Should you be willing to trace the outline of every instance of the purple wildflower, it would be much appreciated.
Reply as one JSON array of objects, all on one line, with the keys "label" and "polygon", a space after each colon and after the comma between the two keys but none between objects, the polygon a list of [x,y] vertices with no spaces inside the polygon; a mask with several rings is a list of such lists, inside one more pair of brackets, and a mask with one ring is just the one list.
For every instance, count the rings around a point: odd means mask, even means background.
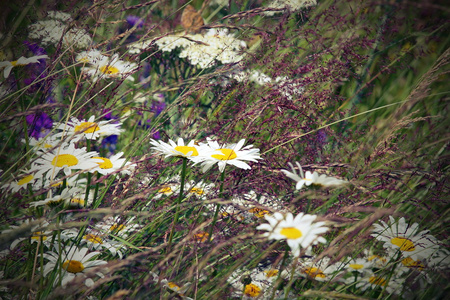
[{"label": "purple wildflower", "polygon": [[28,135],[37,139],[39,139],[46,136],[50,131],[53,125],[53,122],[51,118],[45,113],[41,113],[39,114],[31,114],[26,116],[26,120],[29,128],[28,133]]},{"label": "purple wildflower", "polygon": [[[22,42],[27,46],[30,51],[36,56],[43,55],[47,54],[48,53],[44,50],[46,49],[41,48],[38,44],[27,41]],[[46,61],[43,59],[39,61],[41,62],[41,63]]]},{"label": "purple wildflower", "polygon": [[130,26],[130,27],[134,27],[135,26],[139,28],[142,28],[144,24],[144,21],[140,18],[138,16],[130,15],[126,17],[126,20]]}]

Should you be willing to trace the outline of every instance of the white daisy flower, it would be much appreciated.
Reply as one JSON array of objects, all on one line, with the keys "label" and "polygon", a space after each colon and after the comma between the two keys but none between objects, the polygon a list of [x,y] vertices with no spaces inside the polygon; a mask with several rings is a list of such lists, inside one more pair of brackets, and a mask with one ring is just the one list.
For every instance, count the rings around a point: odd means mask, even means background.
[{"label": "white daisy flower", "polygon": [[[45,151],[51,149],[55,147],[60,146],[64,147],[68,145],[68,143],[61,142],[59,138],[52,135],[47,135],[47,136],[37,139],[33,137],[29,137],[29,138],[28,142],[30,146],[32,146],[34,151],[42,150]],[[22,140],[23,143],[25,143],[25,140]]]},{"label": "white daisy flower", "polygon": [[[95,251],[88,254],[88,248],[83,248],[79,249],[75,246],[71,245],[64,248],[61,253],[49,251],[43,255],[48,261],[43,270],[44,276],[46,276],[53,271],[59,263],[58,269],[61,271],[61,277],[60,279],[58,271],[54,282],[55,286],[61,279],[61,285],[64,286],[78,276],[85,277],[87,272],[91,269],[98,266],[106,264],[108,262],[101,260],[90,260],[94,257],[100,254],[100,252]],[[85,282],[86,286],[91,287],[94,283],[92,279],[86,279]],[[104,277],[103,273],[97,272],[96,274],[101,277]]]},{"label": "white daisy flower", "polygon": [[55,180],[51,182],[47,182],[44,186],[44,188],[57,188],[62,186],[65,180],[66,184],[66,187],[78,187],[84,190],[86,190],[87,179],[85,178],[79,178],[78,174],[76,174],[64,179],[55,179]]},{"label": "white daisy flower", "polygon": [[307,258],[302,260],[298,262],[299,266],[296,271],[298,275],[319,281],[329,281],[337,276],[338,270],[338,266],[334,264],[330,264],[330,259],[327,257],[323,257],[320,261],[316,261],[312,258]]},{"label": "white daisy flower", "polygon": [[66,123],[68,124],[58,123],[54,124],[54,128],[63,131],[54,135],[56,137],[70,136],[72,142],[77,142],[83,137],[90,140],[95,140],[101,137],[113,135],[119,135],[124,130],[120,128],[121,123],[114,124],[107,121],[95,121],[95,116],[91,116],[86,122],[84,119],[79,120],[75,117],[71,117],[71,120]]},{"label": "white daisy flower", "polygon": [[41,176],[45,175],[48,180],[52,181],[61,170],[63,170],[66,176],[70,175],[73,170],[86,170],[92,172],[92,169],[98,166],[98,162],[102,160],[91,158],[98,155],[96,151],[87,152],[85,147],[78,149],[77,150],[72,142],[67,148],[57,148],[42,154],[40,158],[36,159],[34,168],[32,169],[37,171],[36,176]]},{"label": "white daisy flower", "polygon": [[92,231],[87,231],[81,240],[81,243],[86,243],[89,249],[96,249],[94,250],[104,249],[109,250],[112,255],[116,255],[120,258],[124,257],[122,252],[126,250],[126,246],[121,243],[116,241],[108,240],[106,236],[99,232],[91,230]]},{"label": "white daisy flower", "polygon": [[354,272],[355,271],[359,273],[363,273],[371,270],[374,266],[372,262],[365,258],[355,258],[353,259],[349,259],[346,263],[344,267],[350,272]]},{"label": "white daisy flower", "polygon": [[119,60],[119,54],[115,54],[111,57],[104,56],[102,57],[96,57],[99,59],[97,61],[93,61],[90,66],[80,68],[82,71],[91,76],[93,81],[96,81],[100,78],[115,78],[126,79],[134,81],[133,77],[129,75],[137,70],[137,64],[135,63]]},{"label": "white daisy flower", "polygon": [[308,186],[312,184],[324,186],[329,186],[340,185],[348,182],[347,181],[338,179],[333,177],[329,177],[324,174],[320,175],[316,172],[312,173],[309,171],[303,174],[303,170],[300,164],[296,162],[298,168],[301,173],[297,174],[296,170],[290,162],[289,165],[291,166],[292,172],[285,170],[281,170],[286,176],[292,179],[297,182],[296,187],[297,190],[300,190],[304,185]]},{"label": "white daisy flower", "polygon": [[22,56],[17,60],[13,61],[6,61],[0,62],[0,69],[4,68],[4,78],[8,78],[13,67],[15,67],[27,65],[33,63],[40,63],[38,59],[46,59],[50,58],[46,55],[37,55],[39,56],[35,56],[27,58],[26,58]]},{"label": "white daisy flower", "polygon": [[[366,275],[360,278],[356,284],[356,288],[358,288],[362,291],[369,289],[385,289],[387,293],[399,295],[402,291],[404,287],[404,279],[399,278],[392,276],[389,280],[389,276],[384,274],[371,272]],[[354,282],[354,278],[348,278],[346,282],[350,284]]]},{"label": "white daisy flower", "polygon": [[[52,232],[45,229],[50,225],[46,220],[40,220],[37,224],[30,227],[29,232],[32,233],[30,237],[23,237],[16,239],[11,243],[10,248],[11,249],[15,248],[19,243],[29,238],[31,243],[36,243],[42,241],[48,248]],[[13,234],[16,232],[22,233],[24,227],[28,227],[36,222],[36,220],[31,219],[27,219],[20,222],[20,225],[11,225],[9,229],[4,230],[1,234]]]},{"label": "white daisy flower", "polygon": [[180,286],[177,284],[173,282],[166,280],[168,279],[162,279],[160,283],[165,287],[166,287],[175,292],[183,299],[190,300],[192,300],[193,299],[184,295],[184,294],[188,289],[191,284],[190,282],[186,283],[182,286]]},{"label": "white daisy flower", "polygon": [[195,163],[200,162],[202,163],[202,171],[205,172],[210,169],[213,165],[217,163],[219,168],[219,172],[223,172],[227,164],[233,165],[239,168],[246,169],[251,169],[251,167],[243,161],[248,161],[257,162],[258,159],[263,159],[260,157],[259,148],[253,148],[252,149],[253,145],[248,145],[244,147],[245,139],[241,139],[237,144],[228,144],[220,145],[217,141],[213,141],[208,138],[207,140],[207,144],[211,150],[205,151],[201,156]]},{"label": "white daisy flower", "polygon": [[262,224],[255,228],[258,230],[265,230],[270,231],[264,234],[269,239],[281,240],[285,239],[290,247],[294,256],[300,256],[300,248],[306,250],[311,246],[320,243],[326,243],[326,238],[317,236],[329,230],[327,227],[322,227],[326,222],[322,222],[312,223],[318,216],[301,213],[294,218],[291,212],[284,215],[276,211],[273,216],[265,215],[265,218],[270,224]]},{"label": "white daisy flower", "polygon": [[186,146],[183,139],[179,138],[176,143],[169,139],[169,143],[161,142],[163,141],[158,141],[151,139],[150,143],[154,146],[150,148],[152,148],[160,154],[165,155],[165,159],[166,158],[171,156],[184,157],[194,160],[196,159],[194,158],[199,156],[199,149],[201,153],[203,151],[200,150],[200,146],[196,145],[194,140],[191,140]]},{"label": "white daisy flower", "polygon": [[33,190],[37,190],[41,188],[42,186],[42,181],[40,176],[36,175],[34,169],[36,166],[33,164],[29,170],[22,170],[20,175],[14,180],[1,186],[1,189],[8,190],[12,193],[15,193],[23,189],[25,189],[26,190],[30,185],[32,189]]},{"label": "white daisy flower", "polygon": [[269,215],[276,211],[280,212],[283,208],[283,207],[279,200],[272,196],[268,194],[262,193],[257,193],[252,190],[247,193],[232,198],[233,203],[237,205],[237,207],[246,213],[243,215],[248,215],[248,221],[254,221],[254,218],[263,218],[267,214]]},{"label": "white daisy flower", "polygon": [[[227,280],[230,285],[234,288],[233,297],[239,297],[243,299],[285,299],[284,291],[280,290],[274,291],[274,286],[279,274],[278,270],[273,268],[262,270],[257,269],[249,270],[242,268],[233,272]],[[289,273],[283,272],[280,276],[285,279]],[[293,294],[289,294],[288,299],[292,299]],[[271,298],[274,292],[275,297]]]},{"label": "white daisy flower", "polygon": [[85,189],[83,189],[79,187],[72,187],[70,188],[66,188],[59,194],[54,196],[52,195],[41,201],[35,201],[30,203],[30,206],[34,207],[46,205],[53,205],[58,204],[64,202],[68,203],[74,196],[79,195],[84,193]]},{"label": "white daisy flower", "polygon": [[102,157],[92,157],[96,159],[100,159],[104,162],[98,163],[98,168],[97,168],[92,171],[96,171],[99,173],[103,175],[105,175],[113,173],[120,171],[120,173],[125,174],[131,174],[131,170],[135,168],[137,164],[133,164],[129,162],[126,162],[126,158],[121,158],[124,152],[120,152],[108,158]]},{"label": "white daisy flower", "polygon": [[384,247],[398,251],[405,257],[410,257],[414,260],[428,259],[435,252],[439,249],[438,241],[434,236],[430,235],[428,230],[420,231],[419,233],[419,225],[416,223],[409,225],[405,222],[405,218],[401,218],[397,221],[391,216],[389,216],[390,221],[386,224],[383,220],[380,224],[374,224],[374,227],[372,236],[381,241],[384,242]]},{"label": "white daisy flower", "polygon": [[102,222],[96,224],[95,227],[104,234],[108,234],[116,236],[120,236],[121,238],[126,239],[132,233],[142,228],[142,225],[136,223],[135,216],[125,221],[122,216],[116,216],[114,217],[110,216],[105,218]]},{"label": "white daisy flower", "polygon": [[96,64],[101,60],[107,58],[106,56],[102,54],[99,50],[93,49],[88,51],[83,51],[78,54],[77,54],[76,58],[75,58],[77,62],[84,63],[92,64]]},{"label": "white daisy flower", "polygon": [[191,180],[190,182],[186,183],[185,190],[188,192],[187,197],[194,196],[198,198],[204,198],[213,193],[213,192],[215,185],[214,183],[206,183],[201,180],[202,181],[196,182]]}]

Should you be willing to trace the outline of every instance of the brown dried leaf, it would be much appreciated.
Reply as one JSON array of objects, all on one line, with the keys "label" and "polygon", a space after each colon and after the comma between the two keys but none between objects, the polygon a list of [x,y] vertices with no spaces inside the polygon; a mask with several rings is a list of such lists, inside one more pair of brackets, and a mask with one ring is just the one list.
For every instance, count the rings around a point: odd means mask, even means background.
[{"label": "brown dried leaf", "polygon": [[195,9],[192,5],[189,5],[185,7],[181,16],[181,23],[182,27],[186,30],[187,33],[199,33],[201,29],[201,28],[204,24],[204,21],[200,13],[197,11]]}]

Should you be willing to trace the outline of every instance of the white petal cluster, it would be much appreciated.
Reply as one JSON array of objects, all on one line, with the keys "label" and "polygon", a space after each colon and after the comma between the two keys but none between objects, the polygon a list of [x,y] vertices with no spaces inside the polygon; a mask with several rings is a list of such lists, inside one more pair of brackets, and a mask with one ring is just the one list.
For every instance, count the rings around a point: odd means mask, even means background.
[{"label": "white petal cluster", "polygon": [[294,218],[291,212],[286,214],[286,216],[276,211],[273,216],[265,215],[265,218],[270,224],[261,224],[255,229],[269,231],[263,235],[269,239],[282,240],[286,240],[294,256],[299,256],[301,248],[305,251],[308,251],[308,248],[319,243],[326,243],[326,239],[318,235],[324,233],[329,230],[327,227],[323,227],[324,222],[320,222],[312,223],[318,216],[301,213]]},{"label": "white petal cluster", "polygon": [[92,42],[92,38],[86,30],[73,27],[70,23],[73,21],[70,15],[68,14],[56,11],[49,11],[48,14],[47,19],[39,21],[29,26],[29,38],[34,39],[39,39],[44,46],[51,45],[57,45],[62,39],[62,45],[66,47],[74,46],[76,48],[87,48]]},{"label": "white petal cluster", "polygon": [[202,165],[202,171],[205,172],[217,163],[220,172],[223,172],[227,164],[233,165],[239,168],[246,169],[252,169],[245,161],[257,162],[258,159],[261,159],[258,148],[253,148],[253,145],[248,145],[244,147],[245,139],[241,139],[237,144],[221,144],[207,137],[207,143],[199,143],[198,145],[192,140],[186,146],[183,139],[179,138],[176,144],[172,139],[167,143],[160,141],[151,140],[152,147],[158,152],[166,157],[174,156],[187,158],[194,162],[194,164],[201,163]]},{"label": "white petal cluster", "polygon": [[46,59],[50,58],[46,55],[39,55],[37,56],[26,58],[22,56],[17,60],[15,61],[6,61],[0,62],[0,69],[4,68],[4,78],[8,78],[13,67],[27,65],[33,63],[40,63],[38,59]]},{"label": "white petal cluster", "polygon": [[84,63],[88,62],[88,66],[82,67],[81,70],[90,76],[94,82],[101,78],[113,78],[126,79],[134,81],[133,77],[129,75],[137,70],[137,64],[131,62],[120,60],[118,54],[111,55],[111,57],[99,54],[95,52],[89,51],[91,52],[81,53],[78,57],[77,55],[77,60]]},{"label": "white petal cluster", "polygon": [[229,164],[242,169],[252,169],[245,161],[257,162],[258,159],[261,159],[258,147],[253,149],[253,145],[248,145],[244,147],[245,139],[241,139],[237,144],[221,144],[207,137],[207,145],[209,149],[203,152],[196,163],[200,161],[202,165],[202,171],[205,172],[217,163],[220,173],[224,171],[226,165]]},{"label": "white petal cluster", "polygon": [[[317,5],[317,4],[316,0],[273,0],[266,8],[283,9],[291,11],[296,11],[302,8],[304,8],[312,6]],[[273,16],[274,14],[284,12],[282,11],[268,11],[264,13],[264,14],[268,16]]]},{"label": "white petal cluster", "polygon": [[[242,50],[246,48],[246,44],[244,41],[236,39],[232,34],[229,34],[227,29],[209,29],[205,35],[200,34],[176,35],[163,37],[155,42],[161,51],[170,52],[177,48],[181,49],[179,56],[181,58],[187,58],[191,64],[203,69],[217,65],[217,61],[223,64],[236,63],[242,60],[243,58]],[[141,43],[142,46],[149,46],[144,44]],[[134,52],[138,48],[134,47]]]},{"label": "white petal cluster", "polygon": [[403,257],[409,257],[414,260],[429,259],[439,248],[438,240],[430,234],[428,230],[419,231],[419,226],[417,222],[409,226],[403,217],[397,221],[391,216],[389,216],[389,222],[380,221],[381,224],[374,224],[373,235],[378,240],[384,242],[384,247],[390,249],[397,251],[400,251]]},{"label": "white petal cluster", "polygon": [[113,135],[118,135],[124,130],[120,128],[122,123],[111,123],[108,121],[95,121],[95,116],[93,115],[87,120],[82,119],[80,120],[72,116],[69,122],[65,123],[55,123],[53,127],[61,132],[57,133],[53,135],[54,138],[59,137],[68,137],[72,142],[76,142],[82,139],[94,140],[98,139],[102,137]]},{"label": "white petal cluster", "polygon": [[324,174],[320,175],[316,172],[312,173],[308,171],[304,174],[301,166],[297,161],[296,163],[298,168],[300,172],[299,174],[291,163],[288,164],[291,166],[292,172],[285,170],[281,170],[286,176],[297,182],[296,185],[296,189],[299,190],[305,185],[308,186],[312,184],[323,186],[332,186],[341,185],[347,183],[347,181],[339,179],[333,177],[329,177]]},{"label": "white petal cluster", "polygon": [[36,171],[36,177],[44,176],[50,181],[54,180],[59,172],[63,170],[66,176],[70,175],[72,171],[83,170],[93,172],[93,169],[97,167],[102,160],[91,158],[98,155],[98,153],[94,151],[87,152],[85,147],[79,148],[75,148],[75,144],[71,143],[66,147],[57,148],[47,152],[37,152],[40,156],[35,162],[31,171]]},{"label": "white petal cluster", "polygon": [[[85,282],[86,286],[91,286],[94,284],[93,279],[87,278],[86,274],[91,268],[105,264],[108,262],[101,260],[93,260],[91,259],[101,253],[96,251],[88,253],[88,248],[78,248],[74,246],[65,246],[67,248],[61,249],[61,253],[51,251],[44,253],[43,257],[48,260],[48,261],[44,267],[43,274],[46,276],[61,265],[61,269],[59,273],[58,272],[54,282],[55,286],[61,279],[61,285],[64,286],[75,278],[79,276],[86,278]],[[101,277],[105,277],[102,273],[98,272],[96,274]]]}]

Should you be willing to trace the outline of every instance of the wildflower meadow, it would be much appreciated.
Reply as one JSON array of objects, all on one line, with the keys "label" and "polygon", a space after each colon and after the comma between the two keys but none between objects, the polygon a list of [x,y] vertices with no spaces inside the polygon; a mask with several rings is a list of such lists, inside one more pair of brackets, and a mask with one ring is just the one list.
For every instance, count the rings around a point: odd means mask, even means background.
[{"label": "wildflower meadow", "polygon": [[32,0],[0,3],[0,299],[446,299],[450,296],[449,185],[449,107],[450,9],[445,1],[335,0],[84,0],[78,1]]}]

